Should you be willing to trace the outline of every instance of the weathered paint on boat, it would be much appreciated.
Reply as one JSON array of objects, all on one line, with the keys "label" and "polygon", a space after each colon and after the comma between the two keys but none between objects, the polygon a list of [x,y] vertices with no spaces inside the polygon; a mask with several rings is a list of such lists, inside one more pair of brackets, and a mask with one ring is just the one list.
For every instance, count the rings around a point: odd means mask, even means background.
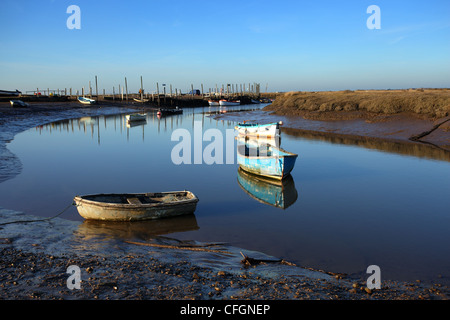
[{"label": "weathered paint on boat", "polygon": [[174,191],[172,192],[148,193],[124,194],[100,194],[77,196],[74,199],[74,203],[77,207],[78,212],[83,218],[88,219],[114,221],[137,221],[163,218],[176,216],[193,213],[199,200],[191,191]]},{"label": "weathered paint on boat", "polygon": [[242,169],[251,173],[276,179],[282,179],[288,176],[294,167],[298,155],[268,144],[263,146],[257,146],[257,147],[247,144],[239,144],[238,141],[237,152],[237,162]]},{"label": "weathered paint on boat", "polygon": [[279,128],[282,123],[280,120],[280,122],[264,124],[252,123],[239,123],[235,128],[240,134],[249,136],[264,137],[274,137],[280,135],[280,130]]}]

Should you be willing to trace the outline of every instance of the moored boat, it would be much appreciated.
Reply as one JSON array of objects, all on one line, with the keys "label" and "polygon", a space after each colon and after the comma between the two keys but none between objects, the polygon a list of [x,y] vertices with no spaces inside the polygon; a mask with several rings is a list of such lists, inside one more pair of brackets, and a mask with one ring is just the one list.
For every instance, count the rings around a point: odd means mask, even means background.
[{"label": "moored boat", "polygon": [[144,103],[149,102],[149,99],[144,99],[146,98],[142,99],[134,98],[133,100],[137,102]]},{"label": "moored boat", "polygon": [[191,191],[179,191],[152,193],[109,194],[97,194],[78,196],[74,197],[74,202],[80,215],[85,219],[89,219],[111,221],[138,221],[164,218],[193,213],[199,200]]},{"label": "moored boat", "polygon": [[295,165],[298,155],[287,151],[281,148],[276,147],[269,144],[263,144],[260,146],[251,145],[242,140],[238,140],[237,151],[237,161],[241,169],[254,174],[280,180],[288,176],[289,176]]},{"label": "moored boat", "polygon": [[133,114],[126,115],[126,118],[128,122],[137,121],[141,121],[146,120],[146,114],[135,113]]},{"label": "moored boat", "polygon": [[16,89],[15,91],[0,90],[0,95],[9,96],[19,96],[23,93],[22,92]]},{"label": "moored boat", "polygon": [[282,121],[277,122],[265,124],[251,123],[239,123],[235,128],[240,134],[248,136],[257,136],[274,137],[280,135],[280,125],[282,125]]},{"label": "moored boat", "polygon": [[24,102],[21,100],[10,100],[10,103],[12,107],[28,107],[29,105],[28,103]]},{"label": "moored boat", "polygon": [[218,106],[220,105],[219,102],[220,101],[212,100],[208,100],[209,106]]},{"label": "moored boat", "polygon": [[172,109],[166,108],[162,108],[158,110],[157,115],[163,115],[176,114],[180,114],[184,111],[177,106],[176,108]]},{"label": "moored boat", "polygon": [[222,106],[233,106],[240,105],[240,100],[235,100],[235,101],[223,99],[221,100],[219,100],[219,105]]},{"label": "moored boat", "polygon": [[95,104],[96,102],[97,101],[89,98],[83,97],[81,97],[81,96],[77,98],[80,103],[85,104]]}]

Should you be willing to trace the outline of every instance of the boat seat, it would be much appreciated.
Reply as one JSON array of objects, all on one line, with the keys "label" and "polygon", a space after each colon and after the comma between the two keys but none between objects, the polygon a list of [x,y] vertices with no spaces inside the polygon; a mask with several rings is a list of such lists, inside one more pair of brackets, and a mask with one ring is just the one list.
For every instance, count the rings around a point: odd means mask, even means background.
[{"label": "boat seat", "polygon": [[134,205],[142,205],[141,201],[136,197],[132,197],[134,198],[127,198],[128,203]]}]

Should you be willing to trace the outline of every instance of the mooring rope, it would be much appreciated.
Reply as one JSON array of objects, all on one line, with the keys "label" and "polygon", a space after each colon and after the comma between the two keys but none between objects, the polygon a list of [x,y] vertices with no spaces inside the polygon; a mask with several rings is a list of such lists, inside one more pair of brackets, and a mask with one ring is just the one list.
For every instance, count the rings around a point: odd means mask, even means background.
[{"label": "mooring rope", "polygon": [[65,208],[65,209],[54,216],[41,219],[33,220],[21,220],[13,221],[2,223],[0,223],[0,225],[4,225],[16,223],[21,223],[38,222],[45,221],[53,219],[59,216],[64,213],[67,209],[73,205],[73,203],[72,203]]}]

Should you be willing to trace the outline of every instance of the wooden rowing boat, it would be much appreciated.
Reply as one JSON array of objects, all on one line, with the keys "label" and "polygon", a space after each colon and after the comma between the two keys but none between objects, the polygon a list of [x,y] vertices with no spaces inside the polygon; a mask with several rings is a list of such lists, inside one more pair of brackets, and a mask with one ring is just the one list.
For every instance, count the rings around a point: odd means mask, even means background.
[{"label": "wooden rowing boat", "polygon": [[199,200],[191,191],[173,191],[171,192],[149,193],[113,194],[97,194],[78,196],[74,197],[74,202],[80,215],[85,219],[89,219],[111,221],[138,221],[165,218],[193,213]]}]

